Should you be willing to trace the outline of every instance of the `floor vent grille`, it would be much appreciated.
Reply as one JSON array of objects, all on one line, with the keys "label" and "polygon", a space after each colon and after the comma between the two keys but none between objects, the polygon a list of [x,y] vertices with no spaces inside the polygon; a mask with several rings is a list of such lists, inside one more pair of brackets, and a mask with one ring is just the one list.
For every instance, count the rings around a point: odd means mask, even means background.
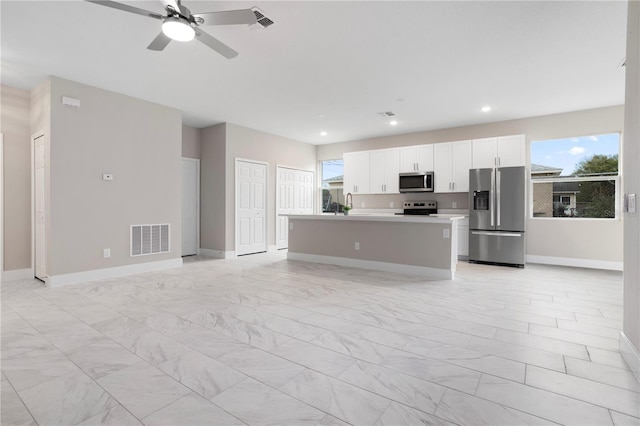
[{"label": "floor vent grille", "polygon": [[152,225],[132,225],[130,231],[131,241],[130,245],[132,257],[137,256],[148,255],[162,253],[168,253],[170,245],[170,224],[154,224]]}]

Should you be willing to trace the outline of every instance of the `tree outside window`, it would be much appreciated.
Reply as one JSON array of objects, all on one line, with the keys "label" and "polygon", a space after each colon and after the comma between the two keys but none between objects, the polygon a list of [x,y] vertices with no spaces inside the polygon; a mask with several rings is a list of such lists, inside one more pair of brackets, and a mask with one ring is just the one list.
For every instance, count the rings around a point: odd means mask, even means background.
[{"label": "tree outside window", "polygon": [[[534,141],[531,145],[531,172],[533,191],[533,217],[588,218],[616,218],[617,186],[619,185],[618,166],[619,134],[612,134],[544,141]],[[544,162],[548,164],[542,165],[537,162]]]}]

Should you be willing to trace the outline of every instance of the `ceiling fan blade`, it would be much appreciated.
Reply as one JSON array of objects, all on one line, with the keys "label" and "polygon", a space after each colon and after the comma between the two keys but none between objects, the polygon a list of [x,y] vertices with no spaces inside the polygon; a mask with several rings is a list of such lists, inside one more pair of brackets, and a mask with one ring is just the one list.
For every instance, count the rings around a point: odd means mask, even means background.
[{"label": "ceiling fan blade", "polygon": [[113,1],[105,0],[85,0],[85,1],[125,11],[149,17],[162,20],[163,16],[157,13],[149,11],[135,7]]},{"label": "ceiling fan blade", "polygon": [[161,51],[168,45],[171,40],[170,38],[166,36],[163,32],[160,32],[158,36],[153,40],[147,48],[147,49],[157,51]]},{"label": "ceiling fan blade", "polygon": [[238,52],[232,49],[228,46],[223,43],[212,36],[196,28],[195,31],[197,39],[201,42],[228,59],[232,59],[238,55]]},{"label": "ceiling fan blade", "polygon": [[257,23],[257,19],[254,13],[251,9],[243,9],[239,10],[234,10],[214,12],[207,13],[191,14],[196,18],[201,18],[205,21],[200,25],[223,25],[246,24],[253,24]]}]

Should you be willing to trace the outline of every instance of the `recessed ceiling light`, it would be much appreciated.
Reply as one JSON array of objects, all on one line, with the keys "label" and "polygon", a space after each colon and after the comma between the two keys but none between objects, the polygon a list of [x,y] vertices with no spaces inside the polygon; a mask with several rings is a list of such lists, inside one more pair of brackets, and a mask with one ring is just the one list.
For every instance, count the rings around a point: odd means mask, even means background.
[{"label": "recessed ceiling light", "polygon": [[491,107],[489,106],[483,106],[481,109],[482,112],[489,112],[491,109]]},{"label": "recessed ceiling light", "polygon": [[323,131],[319,134],[322,136],[327,136],[327,132],[325,131]]},{"label": "recessed ceiling light", "polygon": [[398,123],[398,121],[396,120],[392,120],[388,123],[392,126],[396,126]]}]

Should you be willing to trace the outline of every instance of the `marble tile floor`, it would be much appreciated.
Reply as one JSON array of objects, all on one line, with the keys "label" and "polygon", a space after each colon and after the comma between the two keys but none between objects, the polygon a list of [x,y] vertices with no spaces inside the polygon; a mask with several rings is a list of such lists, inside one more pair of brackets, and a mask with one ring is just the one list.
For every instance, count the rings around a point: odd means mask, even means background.
[{"label": "marble tile floor", "polygon": [[218,260],[189,256],[182,268],[51,289],[34,280],[6,282],[1,287],[1,425],[345,425],[517,425],[552,424],[583,425],[639,425],[640,386],[618,352],[618,334],[621,328],[622,274],[615,272],[535,265],[519,269],[460,263],[455,281],[433,281],[418,277],[286,260],[284,252]]}]

